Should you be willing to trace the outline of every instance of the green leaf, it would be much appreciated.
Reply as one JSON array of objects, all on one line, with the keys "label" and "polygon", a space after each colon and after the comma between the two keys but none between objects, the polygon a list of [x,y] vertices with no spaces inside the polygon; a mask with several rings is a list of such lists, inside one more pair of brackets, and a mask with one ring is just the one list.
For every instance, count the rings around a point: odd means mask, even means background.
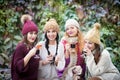
[{"label": "green leaf", "polygon": [[[0,64],[3,65],[4,61],[4,60],[0,55]],[[3,53],[2,52],[2,54],[3,54]]]},{"label": "green leaf", "polygon": [[4,44],[8,43],[10,40],[10,38],[6,38],[8,39],[5,39]]},{"label": "green leaf", "polygon": [[22,38],[21,36],[16,35],[15,34],[14,39],[19,40],[23,39]]},{"label": "green leaf", "polygon": [[5,60],[9,60],[9,58],[7,54],[2,53],[1,55],[3,56]]}]

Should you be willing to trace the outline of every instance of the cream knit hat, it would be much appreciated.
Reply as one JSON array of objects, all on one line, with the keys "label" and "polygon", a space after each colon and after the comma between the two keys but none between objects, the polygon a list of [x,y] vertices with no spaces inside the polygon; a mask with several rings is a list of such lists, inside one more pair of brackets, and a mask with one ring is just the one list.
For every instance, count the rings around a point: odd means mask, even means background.
[{"label": "cream knit hat", "polygon": [[100,44],[100,32],[99,32],[101,25],[98,23],[96,23],[92,26],[95,26],[89,31],[88,31],[84,38],[86,41],[86,39],[89,40],[94,43],[99,44]]},{"label": "cream knit hat", "polygon": [[79,30],[79,23],[74,19],[68,19],[65,24],[65,31],[66,29],[67,28],[71,26],[74,26],[78,28]]}]

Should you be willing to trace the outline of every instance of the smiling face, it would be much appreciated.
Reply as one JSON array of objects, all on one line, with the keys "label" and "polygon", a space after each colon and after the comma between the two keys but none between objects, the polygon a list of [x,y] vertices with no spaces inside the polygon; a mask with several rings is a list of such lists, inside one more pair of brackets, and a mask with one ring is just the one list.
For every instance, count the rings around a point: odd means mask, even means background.
[{"label": "smiling face", "polygon": [[53,29],[49,29],[47,32],[47,38],[51,41],[55,41],[57,36],[57,32]]},{"label": "smiling face", "polygon": [[85,40],[85,44],[84,47],[89,48],[92,52],[95,48],[95,43],[92,42],[88,40]]},{"label": "smiling face", "polygon": [[66,32],[69,37],[73,37],[77,36],[78,31],[76,27],[75,26],[69,25],[70,26],[66,28]]},{"label": "smiling face", "polygon": [[28,32],[27,35],[27,39],[29,43],[34,43],[37,37],[37,32],[35,31],[30,31],[32,32]]}]

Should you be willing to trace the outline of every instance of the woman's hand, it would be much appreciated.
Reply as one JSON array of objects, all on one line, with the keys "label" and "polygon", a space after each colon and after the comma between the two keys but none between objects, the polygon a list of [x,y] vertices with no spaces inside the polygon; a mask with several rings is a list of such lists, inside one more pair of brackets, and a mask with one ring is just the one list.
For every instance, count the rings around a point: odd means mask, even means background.
[{"label": "woman's hand", "polygon": [[66,49],[65,54],[65,58],[69,58],[70,48],[70,44],[67,43],[65,46],[65,51]]},{"label": "woman's hand", "polygon": [[69,51],[70,49],[70,44],[67,43],[65,46],[66,51]]},{"label": "woman's hand", "polygon": [[89,56],[90,55],[92,54],[90,49],[88,47],[84,47],[83,51],[85,55]]},{"label": "woman's hand", "polygon": [[29,55],[32,57],[33,56],[36,54],[37,49],[35,47],[31,49],[28,54]]},{"label": "woman's hand", "polygon": [[37,50],[34,46],[34,48],[32,48],[29,52],[24,58],[24,66],[26,66],[33,55],[34,56],[36,53]]},{"label": "woman's hand", "polygon": [[40,42],[36,44],[35,48],[38,50],[42,47],[42,44]]},{"label": "woman's hand", "polygon": [[55,64],[57,67],[58,62],[60,59],[59,55],[58,57],[57,55],[55,58]]},{"label": "woman's hand", "polygon": [[46,59],[44,61],[43,59],[43,63],[42,61],[43,65],[45,65],[51,63],[51,62],[53,59],[53,55],[48,55]]}]

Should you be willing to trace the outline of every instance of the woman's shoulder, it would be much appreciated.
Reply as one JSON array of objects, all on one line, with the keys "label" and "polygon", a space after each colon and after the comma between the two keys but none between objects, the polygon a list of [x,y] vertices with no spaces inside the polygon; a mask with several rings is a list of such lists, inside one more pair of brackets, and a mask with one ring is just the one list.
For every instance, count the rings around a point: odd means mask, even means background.
[{"label": "woman's shoulder", "polygon": [[26,44],[21,42],[22,43],[18,43],[15,49],[15,51],[23,51],[27,49]]},{"label": "woman's shoulder", "polygon": [[110,54],[108,50],[107,49],[103,49],[102,54],[102,55],[106,56],[110,56]]},{"label": "woman's shoulder", "polygon": [[26,43],[21,42],[17,44],[16,48],[25,48],[26,47]]}]

